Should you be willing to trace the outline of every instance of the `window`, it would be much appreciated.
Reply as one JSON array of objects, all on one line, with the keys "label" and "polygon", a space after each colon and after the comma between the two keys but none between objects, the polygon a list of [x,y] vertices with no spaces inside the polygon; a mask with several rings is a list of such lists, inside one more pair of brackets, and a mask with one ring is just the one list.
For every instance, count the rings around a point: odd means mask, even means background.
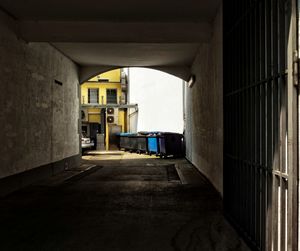
[{"label": "window", "polygon": [[98,103],[99,91],[99,89],[88,89],[88,103]]},{"label": "window", "polygon": [[107,98],[107,104],[117,104],[117,89],[108,89],[106,90]]}]

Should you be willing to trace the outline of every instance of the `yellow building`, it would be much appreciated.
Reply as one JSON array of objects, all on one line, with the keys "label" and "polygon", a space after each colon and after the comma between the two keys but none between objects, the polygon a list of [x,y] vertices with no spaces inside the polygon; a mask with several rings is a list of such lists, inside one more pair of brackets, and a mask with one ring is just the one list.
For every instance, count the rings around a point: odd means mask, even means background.
[{"label": "yellow building", "polygon": [[127,109],[134,106],[127,104],[127,77],[125,71],[122,69],[117,69],[99,75],[92,78],[81,85],[82,125],[82,131],[84,132],[96,142],[96,148],[99,150],[112,150],[116,149],[118,140],[116,134],[118,133],[127,131]]}]

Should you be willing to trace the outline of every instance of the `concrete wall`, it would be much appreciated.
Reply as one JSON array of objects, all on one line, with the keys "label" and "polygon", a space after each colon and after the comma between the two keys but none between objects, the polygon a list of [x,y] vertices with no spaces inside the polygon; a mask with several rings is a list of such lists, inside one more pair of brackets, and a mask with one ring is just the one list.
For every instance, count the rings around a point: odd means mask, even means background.
[{"label": "concrete wall", "polygon": [[196,81],[192,88],[186,88],[185,112],[186,114],[186,151],[187,157],[212,183],[221,194],[223,193],[223,91],[222,55],[222,9],[220,8],[213,24],[213,36],[210,43],[202,44],[200,47],[192,67],[192,71],[196,76]]},{"label": "concrete wall", "polygon": [[[79,105],[79,86],[77,66],[47,43],[27,43],[17,38],[4,22],[0,18],[0,105],[1,109],[0,118],[1,129],[0,134],[0,178],[6,177],[65,159],[79,154],[79,135],[78,131]],[[61,81],[63,85],[54,84],[55,79]]]}]

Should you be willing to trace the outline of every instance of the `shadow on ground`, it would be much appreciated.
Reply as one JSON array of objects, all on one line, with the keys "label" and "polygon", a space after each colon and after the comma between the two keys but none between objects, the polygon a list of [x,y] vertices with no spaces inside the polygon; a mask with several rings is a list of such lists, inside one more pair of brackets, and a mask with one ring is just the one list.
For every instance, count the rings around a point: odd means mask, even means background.
[{"label": "shadow on ground", "polygon": [[168,160],[163,160],[156,158],[148,158],[142,159],[140,155],[129,154],[115,155],[103,156],[98,155],[85,157],[81,168],[66,171],[62,174],[41,182],[1,199],[0,216],[0,222],[1,250],[99,250],[103,251],[124,250],[177,250],[201,250],[205,251],[216,250],[248,250],[236,233],[224,219],[222,215],[222,203],[218,194],[202,175],[184,159]]}]

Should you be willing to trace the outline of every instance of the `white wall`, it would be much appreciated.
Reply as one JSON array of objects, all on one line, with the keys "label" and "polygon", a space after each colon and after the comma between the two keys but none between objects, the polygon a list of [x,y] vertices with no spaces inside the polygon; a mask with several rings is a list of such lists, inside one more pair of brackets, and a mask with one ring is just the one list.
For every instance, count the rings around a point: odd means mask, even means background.
[{"label": "white wall", "polygon": [[143,68],[129,68],[129,81],[130,85],[129,92],[129,99],[130,103],[137,103],[139,108],[138,121],[138,131],[165,131],[183,133],[183,81],[178,78],[160,71]]},{"label": "white wall", "polygon": [[129,125],[128,129],[129,131],[127,132],[133,133],[137,133],[138,131],[137,125],[138,123],[138,110],[137,110],[134,108],[129,108],[128,111],[129,111],[128,115],[129,113],[128,125]]},{"label": "white wall", "polygon": [[186,88],[186,132],[185,136],[186,144],[186,156],[211,182],[220,193],[223,194],[223,82],[222,59],[222,9],[221,6],[213,23],[213,35],[210,42],[201,45],[192,67],[192,72],[196,77],[196,81],[192,88]]}]

